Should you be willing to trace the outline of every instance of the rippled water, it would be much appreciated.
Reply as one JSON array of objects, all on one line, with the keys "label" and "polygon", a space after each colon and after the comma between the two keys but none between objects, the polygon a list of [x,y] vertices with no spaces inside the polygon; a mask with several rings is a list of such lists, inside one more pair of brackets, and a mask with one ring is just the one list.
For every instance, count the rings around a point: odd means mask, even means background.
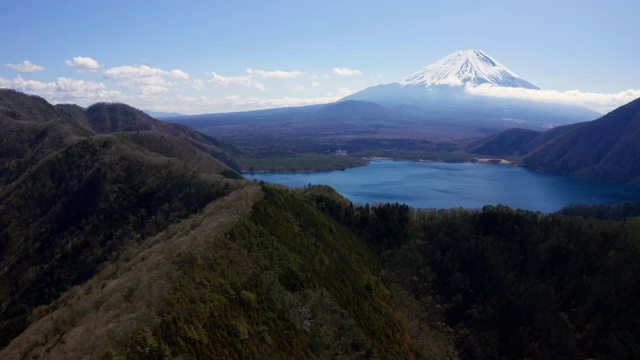
[{"label": "rippled water", "polygon": [[626,201],[640,201],[640,186],[559,176],[527,170],[516,166],[473,163],[431,163],[392,161],[375,161],[366,166],[340,171],[301,173],[243,173],[246,178],[287,185],[293,187],[299,187],[309,184],[322,184],[331,186],[355,204],[390,202],[397,202],[420,208],[451,208],[455,207],[478,208],[488,204],[493,205],[501,204],[516,208],[547,212],[553,212],[568,204],[592,204],[615,203]]}]

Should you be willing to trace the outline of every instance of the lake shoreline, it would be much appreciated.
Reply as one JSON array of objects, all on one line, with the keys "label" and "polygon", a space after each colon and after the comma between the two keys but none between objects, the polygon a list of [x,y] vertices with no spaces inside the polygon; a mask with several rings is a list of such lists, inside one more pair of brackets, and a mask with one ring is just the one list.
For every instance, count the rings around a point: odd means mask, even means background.
[{"label": "lake shoreline", "polygon": [[505,166],[493,166],[497,161],[454,162],[416,161],[406,161],[381,158],[369,159],[368,165],[340,171],[242,173],[247,179],[269,182],[295,188],[307,185],[329,185],[354,204],[379,203],[403,203],[416,208],[429,208],[446,209],[459,207],[468,208],[480,208],[486,205],[505,205],[510,207],[550,213],[572,204],[613,204],[623,202],[640,202],[640,186],[566,176],[536,171],[512,164]]},{"label": "lake shoreline", "polygon": [[500,158],[480,157],[465,161],[452,161],[442,160],[420,159],[411,159],[388,157],[363,157],[358,159],[364,160],[364,163],[352,166],[330,168],[295,170],[264,170],[242,171],[241,174],[257,174],[280,173],[311,173],[320,172],[343,171],[350,169],[353,169],[370,165],[371,162],[380,161],[414,162],[417,163],[444,163],[448,164],[465,163],[478,163],[496,165],[503,165],[520,166],[517,162]]}]

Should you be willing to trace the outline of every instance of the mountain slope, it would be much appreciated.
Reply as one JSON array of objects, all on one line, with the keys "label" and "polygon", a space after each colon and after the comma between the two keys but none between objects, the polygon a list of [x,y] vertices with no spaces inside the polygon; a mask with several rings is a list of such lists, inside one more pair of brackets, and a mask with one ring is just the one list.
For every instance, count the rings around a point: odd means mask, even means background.
[{"label": "mountain slope", "polygon": [[77,123],[72,115],[53,106],[40,97],[26,95],[13,90],[0,89],[0,128],[4,134],[0,138],[0,185],[5,185],[14,181],[29,168],[45,157],[68,146],[90,134],[90,131]]},{"label": "mountain slope", "polygon": [[640,99],[637,99],[596,120],[573,127],[549,140],[526,155],[522,161],[522,165],[538,169],[572,175],[636,183],[640,183]]},{"label": "mountain slope", "polygon": [[[185,140],[188,136],[193,143],[200,143],[195,132],[166,124],[161,125],[182,136],[173,136],[169,133],[142,131],[91,136],[87,113],[76,107],[54,107],[42,99],[7,90],[0,90],[0,97],[4,111],[0,121],[3,131],[0,170],[0,258],[2,262],[0,290],[0,346],[5,346],[9,340],[27,326],[32,312],[38,306],[50,303],[70,287],[82,283],[93,276],[100,265],[111,258],[126,244],[154,234],[197,211],[210,202],[230,192],[236,186],[225,177],[239,177],[233,170]],[[201,148],[214,148],[208,138],[202,135]],[[132,121],[126,114],[120,113],[118,121]]]},{"label": "mountain slope", "polygon": [[517,129],[510,129],[488,137],[476,141],[470,144],[466,147],[466,151],[475,154],[494,156],[512,156],[523,155],[523,152],[527,145],[531,143],[536,138],[540,136],[541,132],[531,130]]},{"label": "mountain slope", "polygon": [[[384,358],[412,358],[414,349],[404,321],[397,316],[389,290],[383,284],[379,265],[362,238],[324,213],[310,195],[228,177],[229,168],[193,145],[188,128],[170,126],[178,135],[161,132],[165,125],[149,122],[145,117],[128,118],[129,107],[119,105],[113,112],[108,107],[100,125],[107,123],[137,131],[91,134],[84,125],[91,124],[91,114],[74,126],[74,117],[58,121],[59,114],[87,114],[77,107],[44,105],[40,121],[28,121],[29,110],[12,101],[8,101],[21,120],[3,119],[17,129],[43,123],[49,127],[38,143],[50,145],[45,156],[21,151],[30,148],[28,144],[11,153],[34,157],[15,178],[0,187],[0,358],[174,358],[311,358],[315,357]],[[450,353],[456,354],[446,334],[442,333],[436,337]],[[20,102],[41,101],[19,95]],[[66,136],[60,141],[48,137],[60,133]],[[47,113],[57,116],[47,122]],[[160,126],[144,131],[149,124]]]},{"label": "mountain slope", "polygon": [[64,118],[64,115],[57,111],[54,107],[41,97],[31,95],[27,95],[14,90],[4,89],[0,89],[0,119],[4,120],[9,119],[18,121],[41,122],[47,122]]}]

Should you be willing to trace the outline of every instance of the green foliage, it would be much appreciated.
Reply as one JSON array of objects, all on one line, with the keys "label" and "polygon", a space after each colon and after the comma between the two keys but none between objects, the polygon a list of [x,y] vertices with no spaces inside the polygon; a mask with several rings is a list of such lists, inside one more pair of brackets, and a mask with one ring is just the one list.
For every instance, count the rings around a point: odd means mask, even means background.
[{"label": "green foliage", "polygon": [[411,215],[409,205],[396,203],[387,203],[374,206],[367,205],[354,208],[351,203],[347,203],[333,190],[325,186],[310,186],[304,190],[323,212],[337,221],[350,228],[361,237],[365,239],[370,247],[378,254],[391,249],[397,249],[407,241]]},{"label": "green foliage", "polygon": [[68,127],[62,120],[47,122],[17,122],[0,119],[0,125],[3,130],[3,135],[0,139],[0,186],[8,185],[19,178],[28,169],[36,164],[45,157],[62,149],[71,144],[75,129]]},{"label": "green foliage", "polygon": [[561,209],[559,212],[568,215],[592,218],[603,220],[623,220],[627,218],[636,217],[640,216],[640,203],[632,203],[627,202],[619,204],[582,205],[569,205]]},{"label": "green foliage", "polygon": [[[440,146],[416,144],[410,141],[403,141],[387,140],[382,143],[376,140],[359,139],[346,143],[315,144],[313,140],[305,139],[305,143],[288,145],[276,144],[257,149],[246,149],[243,156],[238,158],[244,172],[254,172],[269,171],[273,172],[342,170],[348,168],[365,165],[367,161],[366,158],[389,158],[416,161],[430,161],[463,162],[472,160],[472,156],[458,152],[454,146]],[[339,149],[348,151],[347,155],[335,155],[334,151]]]},{"label": "green foliage", "polygon": [[566,217],[558,214],[547,215],[500,206],[488,206],[480,210],[427,210],[419,212],[414,216],[407,241],[399,250],[388,253],[382,258],[387,271],[406,275],[399,280],[412,291],[416,299],[433,299],[443,310],[444,321],[455,331],[457,349],[462,358],[526,358],[535,359],[564,358],[639,357],[640,349],[634,339],[640,338],[639,303],[640,240],[637,219],[616,223]]},{"label": "green foliage", "polygon": [[[232,359],[269,358],[277,354],[300,354],[302,358],[310,357],[310,353],[305,344],[306,340],[287,318],[284,310],[270,300],[268,292],[255,284],[256,279],[247,279],[239,276],[230,260],[211,252],[206,254],[185,253],[179,254],[176,259],[180,270],[180,278],[177,291],[168,309],[162,315],[160,323],[143,343],[157,344],[149,348],[156,349],[170,349],[170,356],[185,358],[227,358]],[[135,353],[137,344],[133,344],[130,351]],[[277,340],[273,340],[271,334],[277,334]]]},{"label": "green foliage", "polygon": [[122,247],[145,238],[198,211],[211,201],[229,192],[231,186],[202,177],[190,167],[167,160],[163,162],[151,161],[122,145],[115,137],[103,137],[80,141],[42,162],[22,179],[17,188],[0,201],[0,256],[11,265],[3,270],[1,287],[2,301],[6,306],[0,317],[2,328],[0,345],[6,345],[10,339],[24,329],[31,309],[54,300],[65,290],[92,277],[99,265],[117,254]]},{"label": "green foliage", "polygon": [[[314,200],[296,196],[292,193],[264,186],[267,200],[257,204],[252,215],[252,221],[270,235],[253,239],[241,238],[245,242],[249,241],[251,249],[267,262],[268,267],[278,272],[280,276],[293,284],[289,290],[293,292],[299,291],[325,289],[334,295],[340,307],[348,312],[353,318],[357,327],[364,333],[366,341],[362,346],[384,358],[403,358],[408,356],[408,344],[402,340],[403,328],[390,312],[387,297],[379,278],[379,266],[363,242],[357,238],[345,227],[337,224],[317,209]],[[279,256],[274,250],[281,248],[288,256]]]},{"label": "green foliage", "polygon": [[150,329],[144,327],[139,330],[133,341],[131,358],[136,359],[170,359],[171,357],[168,347],[160,345],[153,335]]},{"label": "green foliage", "polygon": [[291,191],[263,186],[264,198],[254,205],[251,217],[238,223],[216,246],[211,252],[199,254],[185,253],[177,258],[182,274],[172,305],[162,317],[161,325],[154,331],[154,339],[172,350],[172,356],[207,358],[310,358],[314,357],[387,358],[412,358],[413,354],[404,326],[391,310],[391,299],[380,278],[378,263],[366,245],[349,230],[318,210],[315,200]]},{"label": "green foliage", "polygon": [[624,222],[603,222],[513,209],[503,206],[487,206],[479,210],[422,210],[414,213],[400,204],[386,204],[353,208],[346,207],[328,190],[312,187],[305,189],[325,213],[347,225],[364,238],[379,256],[386,274],[386,281],[396,283],[409,290],[432,315],[413,311],[415,319],[423,316],[433,323],[444,321],[455,335],[457,351],[462,358],[596,358],[608,355],[639,354],[640,348],[625,339],[640,337],[639,324],[632,315],[640,312],[638,302],[640,283],[634,275],[640,268],[640,220],[628,218],[636,210],[632,203],[615,206],[570,207],[572,213],[596,215],[608,219],[627,218]]},{"label": "green foliage", "polygon": [[241,175],[235,171],[227,169],[223,169],[221,173],[222,176],[229,179],[241,179],[243,178],[242,175]]},{"label": "green foliage", "polygon": [[248,331],[246,325],[243,321],[233,320],[229,325],[229,330],[232,335],[233,336],[238,340],[242,341],[248,339],[249,337]]}]

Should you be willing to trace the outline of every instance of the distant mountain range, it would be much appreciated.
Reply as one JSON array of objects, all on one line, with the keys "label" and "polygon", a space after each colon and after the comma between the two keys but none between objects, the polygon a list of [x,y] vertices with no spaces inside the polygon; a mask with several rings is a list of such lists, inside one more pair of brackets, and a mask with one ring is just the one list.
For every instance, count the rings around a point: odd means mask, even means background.
[{"label": "distant mountain range", "polygon": [[636,99],[596,120],[558,127],[545,132],[538,132],[521,129],[511,129],[473,143],[468,148],[469,152],[494,156],[522,156],[521,164],[526,167],[562,174],[610,180],[640,184],[640,99]]},{"label": "distant mountain range", "polygon": [[341,132],[357,137],[418,138],[435,140],[480,137],[513,127],[541,130],[582,121],[592,120],[602,115],[585,108],[566,104],[537,102],[526,100],[473,95],[465,91],[470,87],[488,84],[497,87],[522,88],[536,91],[537,87],[519,76],[482,51],[476,50],[463,50],[454,53],[396,82],[373,86],[346,97],[332,104],[221,114],[212,114],[167,118],[171,121],[184,123],[194,127],[205,126],[212,132],[232,137],[245,136],[257,130],[261,135],[272,134],[279,136],[286,134],[335,134]]}]

